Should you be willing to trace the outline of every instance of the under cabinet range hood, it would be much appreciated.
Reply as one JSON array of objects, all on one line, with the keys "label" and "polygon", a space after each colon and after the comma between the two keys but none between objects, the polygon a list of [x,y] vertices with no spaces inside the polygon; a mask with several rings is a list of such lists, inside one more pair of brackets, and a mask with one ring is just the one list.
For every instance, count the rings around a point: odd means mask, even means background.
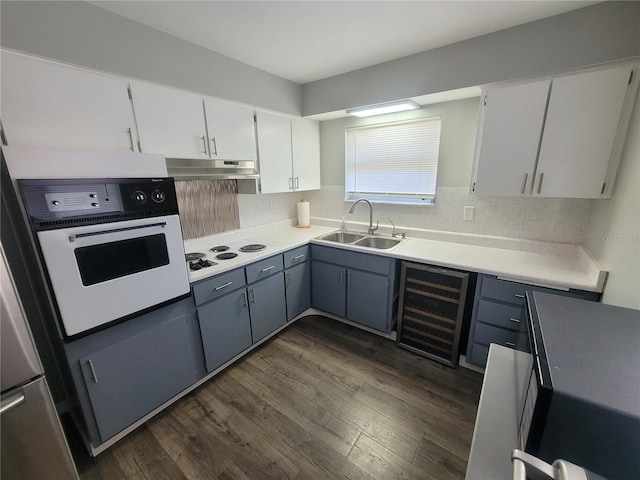
[{"label": "under cabinet range hood", "polygon": [[169,176],[175,177],[181,179],[202,179],[206,178],[217,179],[256,179],[260,178],[255,161],[251,160],[238,160],[232,161],[228,160],[190,159],[166,158],[166,164]]}]

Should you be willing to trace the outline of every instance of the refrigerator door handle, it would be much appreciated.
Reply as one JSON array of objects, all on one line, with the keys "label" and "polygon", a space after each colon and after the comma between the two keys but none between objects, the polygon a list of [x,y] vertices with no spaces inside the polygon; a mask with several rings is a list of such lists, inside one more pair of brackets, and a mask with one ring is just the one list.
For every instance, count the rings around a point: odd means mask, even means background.
[{"label": "refrigerator door handle", "polygon": [[20,405],[25,401],[25,397],[24,393],[20,392],[2,402],[0,408],[0,415]]}]

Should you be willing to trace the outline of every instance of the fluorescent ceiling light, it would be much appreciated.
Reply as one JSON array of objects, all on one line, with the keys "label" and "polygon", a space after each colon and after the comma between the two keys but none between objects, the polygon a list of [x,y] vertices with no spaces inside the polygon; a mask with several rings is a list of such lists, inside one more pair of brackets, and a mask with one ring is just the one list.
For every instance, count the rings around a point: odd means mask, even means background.
[{"label": "fluorescent ceiling light", "polygon": [[410,100],[403,100],[401,101],[391,102],[363,107],[355,108],[346,110],[347,114],[361,117],[365,117],[382,114],[417,109],[421,107],[416,103]]}]

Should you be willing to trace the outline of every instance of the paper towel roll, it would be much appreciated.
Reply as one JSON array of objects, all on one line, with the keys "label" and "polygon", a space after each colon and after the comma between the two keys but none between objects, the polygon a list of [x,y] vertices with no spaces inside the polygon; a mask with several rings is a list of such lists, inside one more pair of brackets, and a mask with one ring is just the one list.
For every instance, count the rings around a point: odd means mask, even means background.
[{"label": "paper towel roll", "polygon": [[309,204],[310,203],[303,199],[297,203],[298,221],[298,225],[296,226],[303,228],[310,227],[310,221]]}]

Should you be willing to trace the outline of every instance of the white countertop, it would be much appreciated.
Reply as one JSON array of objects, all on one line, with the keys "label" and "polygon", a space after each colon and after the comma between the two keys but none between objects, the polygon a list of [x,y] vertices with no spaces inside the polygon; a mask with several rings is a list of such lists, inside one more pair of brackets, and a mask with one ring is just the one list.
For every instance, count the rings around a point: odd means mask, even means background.
[{"label": "white countertop", "polygon": [[[208,254],[207,258],[219,264],[212,267],[190,272],[190,281],[194,282],[210,276],[224,272],[311,242],[338,248],[392,257],[398,259],[495,275],[510,280],[526,283],[559,288],[570,288],[596,292],[602,291],[606,274],[596,262],[592,260],[580,246],[570,246],[574,248],[547,249],[543,252],[536,252],[419,238],[408,238],[397,246],[387,251],[323,241],[315,238],[336,230],[335,227],[313,225],[309,228],[298,228],[285,221],[273,225],[233,231],[185,241],[185,252],[199,251]],[[223,244],[235,247],[249,243],[262,243],[268,247],[257,253],[240,253],[233,260],[215,260],[208,248]]]}]

